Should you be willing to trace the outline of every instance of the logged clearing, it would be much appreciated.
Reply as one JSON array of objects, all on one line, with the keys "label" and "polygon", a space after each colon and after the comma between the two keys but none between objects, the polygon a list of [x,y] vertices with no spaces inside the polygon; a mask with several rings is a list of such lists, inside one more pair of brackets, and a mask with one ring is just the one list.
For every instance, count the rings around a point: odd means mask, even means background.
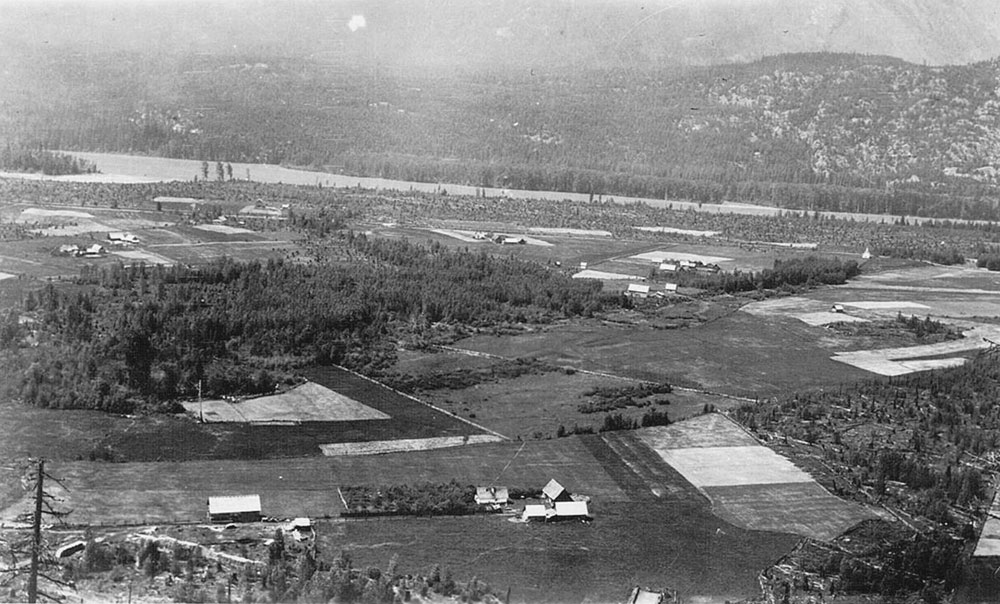
[{"label": "logged clearing", "polygon": [[853,302],[844,302],[843,305],[869,310],[894,310],[913,309],[926,310],[930,308],[926,305],[909,301],[857,301]]},{"label": "logged clearing", "polygon": [[284,393],[260,397],[234,403],[218,400],[184,403],[185,410],[196,417],[201,416],[207,422],[291,423],[309,421],[388,420],[390,416],[314,382],[308,382]]},{"label": "logged clearing", "polygon": [[825,541],[833,539],[860,522],[876,516],[857,504],[845,501],[829,493],[818,484],[811,482],[782,483],[705,487],[705,492],[714,504],[714,510],[719,516],[736,525],[750,527],[759,530],[787,532]]},{"label": "logged clearing", "polygon": [[647,232],[653,232],[671,234],[689,235],[697,237],[713,237],[721,234],[721,231],[712,231],[685,229],[671,227],[655,226],[633,226],[634,229]]}]

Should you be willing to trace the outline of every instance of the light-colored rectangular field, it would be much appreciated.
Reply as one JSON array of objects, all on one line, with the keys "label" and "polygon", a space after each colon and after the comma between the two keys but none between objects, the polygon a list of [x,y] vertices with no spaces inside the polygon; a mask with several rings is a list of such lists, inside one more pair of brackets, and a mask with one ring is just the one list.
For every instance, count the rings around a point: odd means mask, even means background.
[{"label": "light-colored rectangular field", "polygon": [[61,218],[68,219],[93,219],[94,215],[87,212],[74,210],[62,209],[28,208],[21,212],[16,222],[23,223],[40,222],[48,220]]},{"label": "light-colored rectangular field", "polygon": [[579,236],[588,237],[596,237],[609,238],[614,236],[610,231],[602,230],[594,230],[570,228],[540,227],[532,227],[527,230],[531,233],[554,235]]},{"label": "light-colored rectangular field", "polygon": [[667,260],[671,260],[697,262],[701,262],[705,264],[714,264],[732,260],[732,258],[671,251],[653,251],[631,256],[629,259],[644,262],[662,263]]},{"label": "light-colored rectangular field", "polygon": [[217,400],[198,402],[188,402],[183,404],[187,412],[196,416],[203,413],[206,422],[223,422],[280,423],[308,421],[332,421],[387,420],[390,416],[316,383],[308,382],[281,394],[264,396],[235,403]]},{"label": "light-colored rectangular field", "polygon": [[683,229],[671,227],[655,226],[651,227],[647,226],[633,226],[634,229],[647,232],[653,232],[671,234],[677,234],[694,236],[699,237],[713,237],[722,233],[719,231],[710,231],[687,229]]},{"label": "light-colored rectangular field", "polygon": [[994,496],[990,510],[990,514],[987,518],[982,529],[977,545],[973,554],[974,557],[992,557],[996,556],[1000,557],[1000,490]]},{"label": "light-colored rectangular field", "polygon": [[503,442],[502,438],[488,434],[447,437],[436,437],[420,439],[403,439],[346,443],[323,444],[318,446],[326,456],[375,455],[404,452],[424,451],[475,444],[482,444],[496,442]]},{"label": "light-colored rectangular field", "polygon": [[836,323],[861,322],[868,322],[867,319],[856,317],[843,313],[828,312],[820,312],[802,313],[793,315],[798,319],[812,326],[821,326]]},{"label": "light-colored rectangular field", "polygon": [[874,514],[856,503],[845,501],[831,494],[815,482],[795,483],[710,487],[703,489],[713,503],[713,511],[722,518],[738,526],[752,529],[791,533],[825,541],[833,539],[863,520],[875,518]]},{"label": "light-colored rectangular field", "polygon": [[82,219],[71,224],[62,224],[33,230],[33,232],[47,237],[68,236],[77,236],[90,233],[97,233],[112,230],[112,228],[106,224],[87,219]]},{"label": "light-colored rectangular field", "polygon": [[206,231],[227,234],[253,234],[254,231],[244,228],[220,224],[199,224],[197,225],[193,225],[193,228]]},{"label": "light-colored rectangular field", "polygon": [[123,258],[137,262],[144,262],[152,264],[171,265],[176,264],[176,261],[162,255],[144,250],[114,250],[112,253]]},{"label": "light-colored rectangular field", "polygon": [[812,482],[812,478],[805,472],[797,467],[790,461],[766,447],[759,445],[752,446],[702,447],[682,449],[661,449],[656,452],[669,464],[676,469],[690,482],[698,487],[793,483]]},{"label": "light-colored rectangular field", "polygon": [[645,278],[637,275],[599,271],[591,269],[585,269],[572,275],[572,278],[577,279],[581,279],[585,278],[589,279],[612,280],[632,280],[637,281],[642,280]]},{"label": "light-colored rectangular field", "polygon": [[666,426],[645,428],[635,431],[635,435],[648,446],[657,451],[675,449],[710,447],[742,447],[758,445],[757,441],[739,426],[721,414],[713,413],[698,416]]},{"label": "light-colored rectangular field", "polygon": [[3,280],[15,277],[15,275],[13,274],[8,273],[0,272],[0,280]]},{"label": "light-colored rectangular field", "polygon": [[928,305],[907,301],[857,301],[853,302],[844,302],[843,305],[867,310],[900,309],[928,309]]},{"label": "light-colored rectangular field", "polygon": [[953,357],[937,359],[907,360],[899,361],[875,357],[855,357],[840,355],[835,355],[830,359],[840,362],[883,376],[892,377],[930,370],[961,366],[969,360],[962,357]]},{"label": "light-colored rectangular field", "polygon": [[429,229],[429,231],[438,234],[457,239],[464,242],[473,243],[479,243],[485,241],[481,239],[477,239],[470,234],[466,234],[455,230],[445,229]]}]

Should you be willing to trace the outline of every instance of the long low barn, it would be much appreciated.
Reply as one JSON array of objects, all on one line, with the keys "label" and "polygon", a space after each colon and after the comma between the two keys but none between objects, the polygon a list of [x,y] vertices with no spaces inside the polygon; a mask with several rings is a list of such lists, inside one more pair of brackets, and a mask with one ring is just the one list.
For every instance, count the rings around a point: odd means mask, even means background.
[{"label": "long low barn", "polygon": [[260,495],[223,496],[210,497],[208,501],[210,521],[223,523],[234,522],[257,522],[262,518]]}]

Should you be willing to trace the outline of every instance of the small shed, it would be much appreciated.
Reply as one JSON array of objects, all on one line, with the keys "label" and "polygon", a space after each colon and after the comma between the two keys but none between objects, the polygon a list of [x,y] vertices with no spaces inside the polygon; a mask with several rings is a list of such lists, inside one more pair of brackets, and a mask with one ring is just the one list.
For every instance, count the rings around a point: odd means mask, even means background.
[{"label": "small shed", "polygon": [[572,496],[561,484],[554,479],[551,479],[543,489],[543,494],[548,501],[553,504],[557,502],[563,501],[567,502],[572,501]]},{"label": "small shed", "polygon": [[635,587],[632,591],[626,604],[663,604],[666,600],[665,594],[639,587]]},{"label": "small shed", "polygon": [[489,487],[477,487],[475,498],[475,502],[479,505],[484,505],[501,506],[509,503],[509,491],[507,487],[497,487],[491,486]]},{"label": "small shed", "polygon": [[559,501],[555,503],[555,515],[557,519],[585,519],[590,517],[587,503],[583,501]]},{"label": "small shed", "polygon": [[209,521],[214,522],[224,523],[233,522],[258,522],[261,518],[261,504],[259,495],[222,496],[210,497],[208,501],[209,511]]},{"label": "small shed", "polygon": [[678,288],[678,284],[676,283],[664,283],[663,286],[663,291],[666,292],[676,292]]}]

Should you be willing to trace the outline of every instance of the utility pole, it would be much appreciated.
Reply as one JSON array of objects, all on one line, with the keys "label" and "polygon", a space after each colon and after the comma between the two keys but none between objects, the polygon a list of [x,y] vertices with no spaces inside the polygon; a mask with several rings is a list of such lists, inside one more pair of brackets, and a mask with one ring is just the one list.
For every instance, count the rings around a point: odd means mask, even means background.
[{"label": "utility pole", "polygon": [[27,590],[28,592],[28,602],[33,603],[37,602],[37,595],[39,556],[41,548],[41,524],[43,497],[44,459],[40,459],[38,463],[35,496],[35,506],[33,518],[33,530],[30,571]]}]

